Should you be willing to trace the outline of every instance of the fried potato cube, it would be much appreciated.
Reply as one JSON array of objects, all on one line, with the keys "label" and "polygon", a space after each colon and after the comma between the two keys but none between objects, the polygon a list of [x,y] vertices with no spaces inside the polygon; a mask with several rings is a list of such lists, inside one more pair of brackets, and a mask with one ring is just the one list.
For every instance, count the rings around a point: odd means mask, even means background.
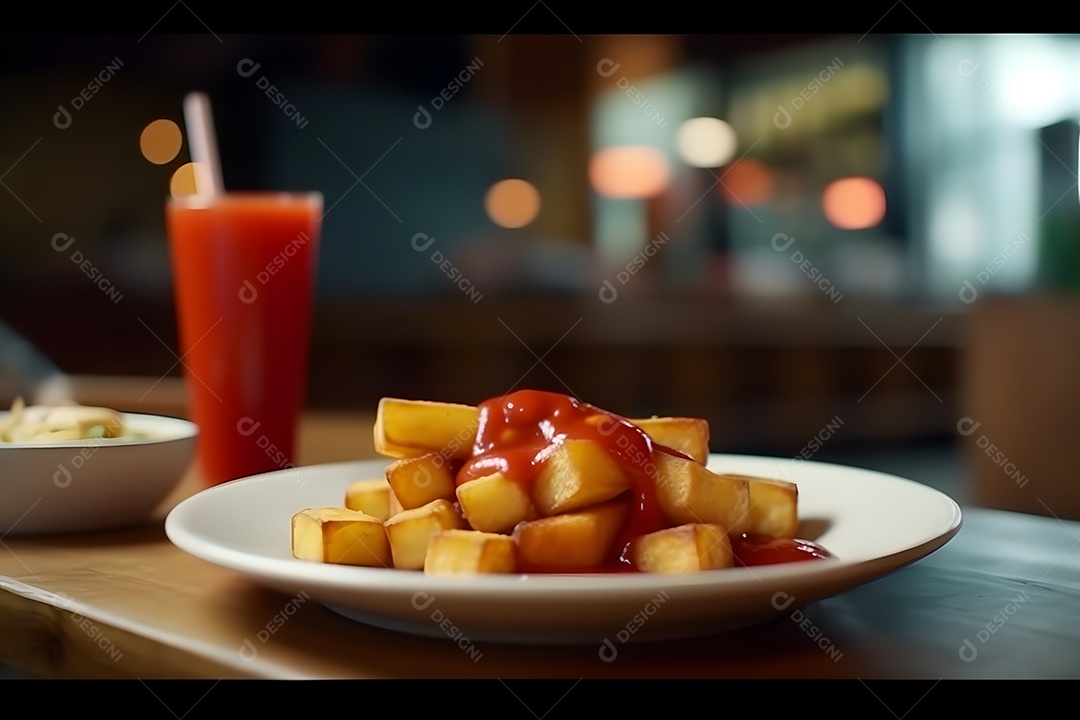
[{"label": "fried potato cube", "polygon": [[545,461],[535,480],[532,492],[533,501],[541,515],[550,516],[578,509],[609,500],[631,488],[632,482],[616,461],[602,445],[590,440],[565,440]]},{"label": "fried potato cube", "polygon": [[710,434],[708,421],[700,418],[666,417],[630,420],[644,431],[654,443],[660,444],[683,453],[703,466],[708,463]]},{"label": "fried potato cube", "polygon": [[400,459],[388,465],[385,471],[386,480],[403,509],[413,509],[423,506],[436,499],[453,500],[455,491],[455,477],[448,464],[438,453],[429,453],[419,456]]},{"label": "fried potato cube", "polygon": [[713,523],[725,526],[731,534],[741,534],[747,532],[750,525],[749,504],[749,483],[745,478],[731,475],[720,475],[691,460],[660,451],[654,452],[655,484],[658,502],[663,513],[673,525],[696,523]]},{"label": "fried potato cube", "polygon": [[473,406],[429,401],[419,401],[390,398],[382,398],[379,403],[374,428],[374,445],[377,452],[383,455],[396,458],[410,457],[432,453],[438,454],[446,460],[455,459],[466,459],[471,453],[479,425],[479,408]]},{"label": "fried potato cube", "polygon": [[513,537],[517,545],[519,563],[548,567],[564,567],[568,568],[596,566],[602,564],[611,551],[613,542],[623,523],[628,509],[627,502],[614,501],[574,512],[523,522],[514,529]]},{"label": "fried potato cube", "polygon": [[777,479],[738,475],[749,482],[750,520],[749,528],[746,532],[750,534],[782,538],[795,538],[799,525],[797,506],[798,489],[795,483]]},{"label": "fried potato cube", "polygon": [[390,515],[390,487],[386,479],[382,478],[357,480],[350,483],[346,490],[344,504],[347,509],[360,511],[384,521]]},{"label": "fried potato cube", "polygon": [[424,572],[428,574],[446,575],[514,573],[516,569],[516,547],[513,539],[507,535],[472,530],[452,529],[441,531],[433,537],[429,546],[424,565]]},{"label": "fried potato cube", "polygon": [[636,567],[643,572],[682,574],[712,569],[733,567],[734,561],[732,549],[725,526],[715,524],[693,523],[661,530],[636,538],[631,545],[631,558]]},{"label": "fried potato cube", "polygon": [[405,509],[391,487],[389,492],[388,505],[388,515],[387,519],[396,515],[405,510]]},{"label": "fried potato cube", "polygon": [[390,546],[382,524],[378,518],[359,511],[342,508],[309,508],[294,514],[292,518],[292,554],[298,559],[329,563],[378,567],[391,567]]},{"label": "fried potato cube", "polygon": [[536,510],[526,490],[518,483],[505,477],[500,472],[471,480],[457,487],[456,496],[465,519],[474,530],[486,533],[509,533],[520,522],[536,517]]},{"label": "fried potato cube", "polygon": [[389,518],[384,524],[386,536],[389,541],[394,568],[418,570],[423,569],[429,545],[433,537],[443,530],[452,529],[467,529],[465,522],[449,500],[437,499],[419,508],[405,510]]}]

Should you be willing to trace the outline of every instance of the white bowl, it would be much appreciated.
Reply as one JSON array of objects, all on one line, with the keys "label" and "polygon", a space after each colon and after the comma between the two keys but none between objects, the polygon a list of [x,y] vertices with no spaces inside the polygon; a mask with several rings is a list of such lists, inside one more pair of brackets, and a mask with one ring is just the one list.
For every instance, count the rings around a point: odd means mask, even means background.
[{"label": "white bowl", "polygon": [[[190,465],[194,454],[197,430],[193,423],[173,417],[121,413],[126,432],[139,433],[141,437],[64,441],[41,444],[0,442],[0,536],[97,530],[134,524],[147,520],[155,508],[177,485]],[[2,411],[0,422],[8,415]]]}]

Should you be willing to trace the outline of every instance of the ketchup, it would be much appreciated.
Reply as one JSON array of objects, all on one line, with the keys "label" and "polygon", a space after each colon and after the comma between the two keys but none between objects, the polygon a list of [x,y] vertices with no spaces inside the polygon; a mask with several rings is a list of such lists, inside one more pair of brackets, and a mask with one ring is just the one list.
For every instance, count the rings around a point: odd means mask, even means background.
[{"label": "ketchup", "polygon": [[735,559],[735,566],[755,566],[821,559],[833,557],[828,551],[808,540],[744,535],[738,538],[731,538],[732,548]]},{"label": "ketchup", "polygon": [[[653,442],[645,432],[625,418],[563,394],[532,390],[521,390],[480,403],[479,424],[472,458],[466,460],[456,476],[457,485],[497,471],[530,491],[544,461],[565,440],[591,440],[605,449],[619,464],[630,480],[632,497],[628,515],[614,544],[615,553],[602,568],[591,568],[581,571],[636,571],[626,554],[630,542],[636,537],[665,528],[669,524],[659,508],[650,474],[656,471],[652,461],[654,450],[682,455],[677,451]],[[543,572],[543,568],[531,568],[531,572]]]},{"label": "ketchup", "polygon": [[457,477],[457,485],[497,471],[529,489],[543,462],[565,439],[588,439],[602,446],[628,471],[646,471],[650,467],[654,447],[678,454],[673,450],[653,443],[647,434],[625,418],[559,393],[531,390],[522,390],[479,403],[479,424],[472,457],[464,463]]},{"label": "ketchup", "polygon": [[[653,461],[653,451],[687,457],[683,453],[655,442],[640,428],[625,418],[563,394],[533,390],[520,390],[479,404],[479,424],[472,456],[463,463],[456,476],[457,485],[497,472],[518,483],[530,494],[535,480],[545,460],[566,440],[590,440],[600,445],[615,459],[631,481],[631,501],[627,517],[613,545],[612,555],[602,567],[576,569],[576,572],[637,572],[628,555],[629,545],[635,538],[671,526],[659,507],[652,478],[656,471]],[[772,538],[731,539],[737,565],[755,565],[829,557],[825,551],[806,541],[767,542]],[[528,572],[567,572],[567,568],[521,568]]]}]

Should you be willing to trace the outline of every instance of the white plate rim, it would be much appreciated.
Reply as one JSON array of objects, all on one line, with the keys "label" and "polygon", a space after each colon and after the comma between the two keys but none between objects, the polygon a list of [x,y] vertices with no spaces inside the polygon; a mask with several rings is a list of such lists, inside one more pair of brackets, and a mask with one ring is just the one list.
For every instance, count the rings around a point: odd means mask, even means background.
[{"label": "white plate rim", "polygon": [[[434,577],[408,571],[326,565],[231,547],[195,531],[197,513],[245,493],[254,496],[288,484],[297,485],[298,473],[307,473],[307,481],[343,483],[386,465],[390,460],[351,461],[286,469],[237,480],[209,488],[181,502],[167,515],[165,527],[167,536],[178,548],[209,562],[238,572],[261,584],[285,591],[304,590],[320,601],[325,592],[335,596],[327,604],[386,627],[401,629],[402,620],[367,616],[371,597],[393,595],[404,599],[423,591],[452,602],[503,603],[508,601],[553,602],[569,608],[580,602],[597,603],[632,597],[640,600],[665,589],[687,598],[719,597],[761,591],[761,582],[770,587],[800,588],[800,604],[841,592],[901,568],[941,548],[959,532],[963,520],[960,506],[942,492],[911,480],[861,468],[810,461],[793,463],[790,458],[713,454],[709,460],[710,467],[754,466],[786,467],[800,487],[806,487],[808,472],[856,475],[865,483],[902,488],[904,493],[936,506],[939,516],[932,529],[916,540],[871,556],[714,571],[681,577],[675,587],[671,576],[642,574],[554,576],[546,575],[487,576],[469,579]],[[463,624],[482,634],[483,618],[462,618]],[[521,641],[541,641],[527,636]]]}]

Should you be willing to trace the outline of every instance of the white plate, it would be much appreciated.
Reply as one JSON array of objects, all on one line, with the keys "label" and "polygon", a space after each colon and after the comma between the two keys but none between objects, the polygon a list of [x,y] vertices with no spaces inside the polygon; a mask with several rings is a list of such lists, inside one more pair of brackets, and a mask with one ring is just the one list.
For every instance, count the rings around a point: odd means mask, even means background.
[{"label": "white plate", "polygon": [[386,461],[372,461],[301,467],[259,475],[210,488],[182,502],[166,517],[166,535],[182,550],[288,594],[317,600],[353,619],[381,627],[437,637],[448,637],[467,650],[472,642],[569,643],[603,643],[613,652],[620,643],[632,640],[698,636],[756,623],[878,578],[940,548],[960,530],[961,508],[946,495],[916,482],[856,468],[778,458],[712,455],[708,467],[719,471],[789,478],[799,484],[801,532],[835,554],[835,559],[759,567],[718,570],[682,576],[636,574],[616,575],[531,575],[431,578],[419,572],[327,565],[293,559],[290,548],[290,519],[301,508],[343,505],[345,487],[354,479],[381,477]]}]

